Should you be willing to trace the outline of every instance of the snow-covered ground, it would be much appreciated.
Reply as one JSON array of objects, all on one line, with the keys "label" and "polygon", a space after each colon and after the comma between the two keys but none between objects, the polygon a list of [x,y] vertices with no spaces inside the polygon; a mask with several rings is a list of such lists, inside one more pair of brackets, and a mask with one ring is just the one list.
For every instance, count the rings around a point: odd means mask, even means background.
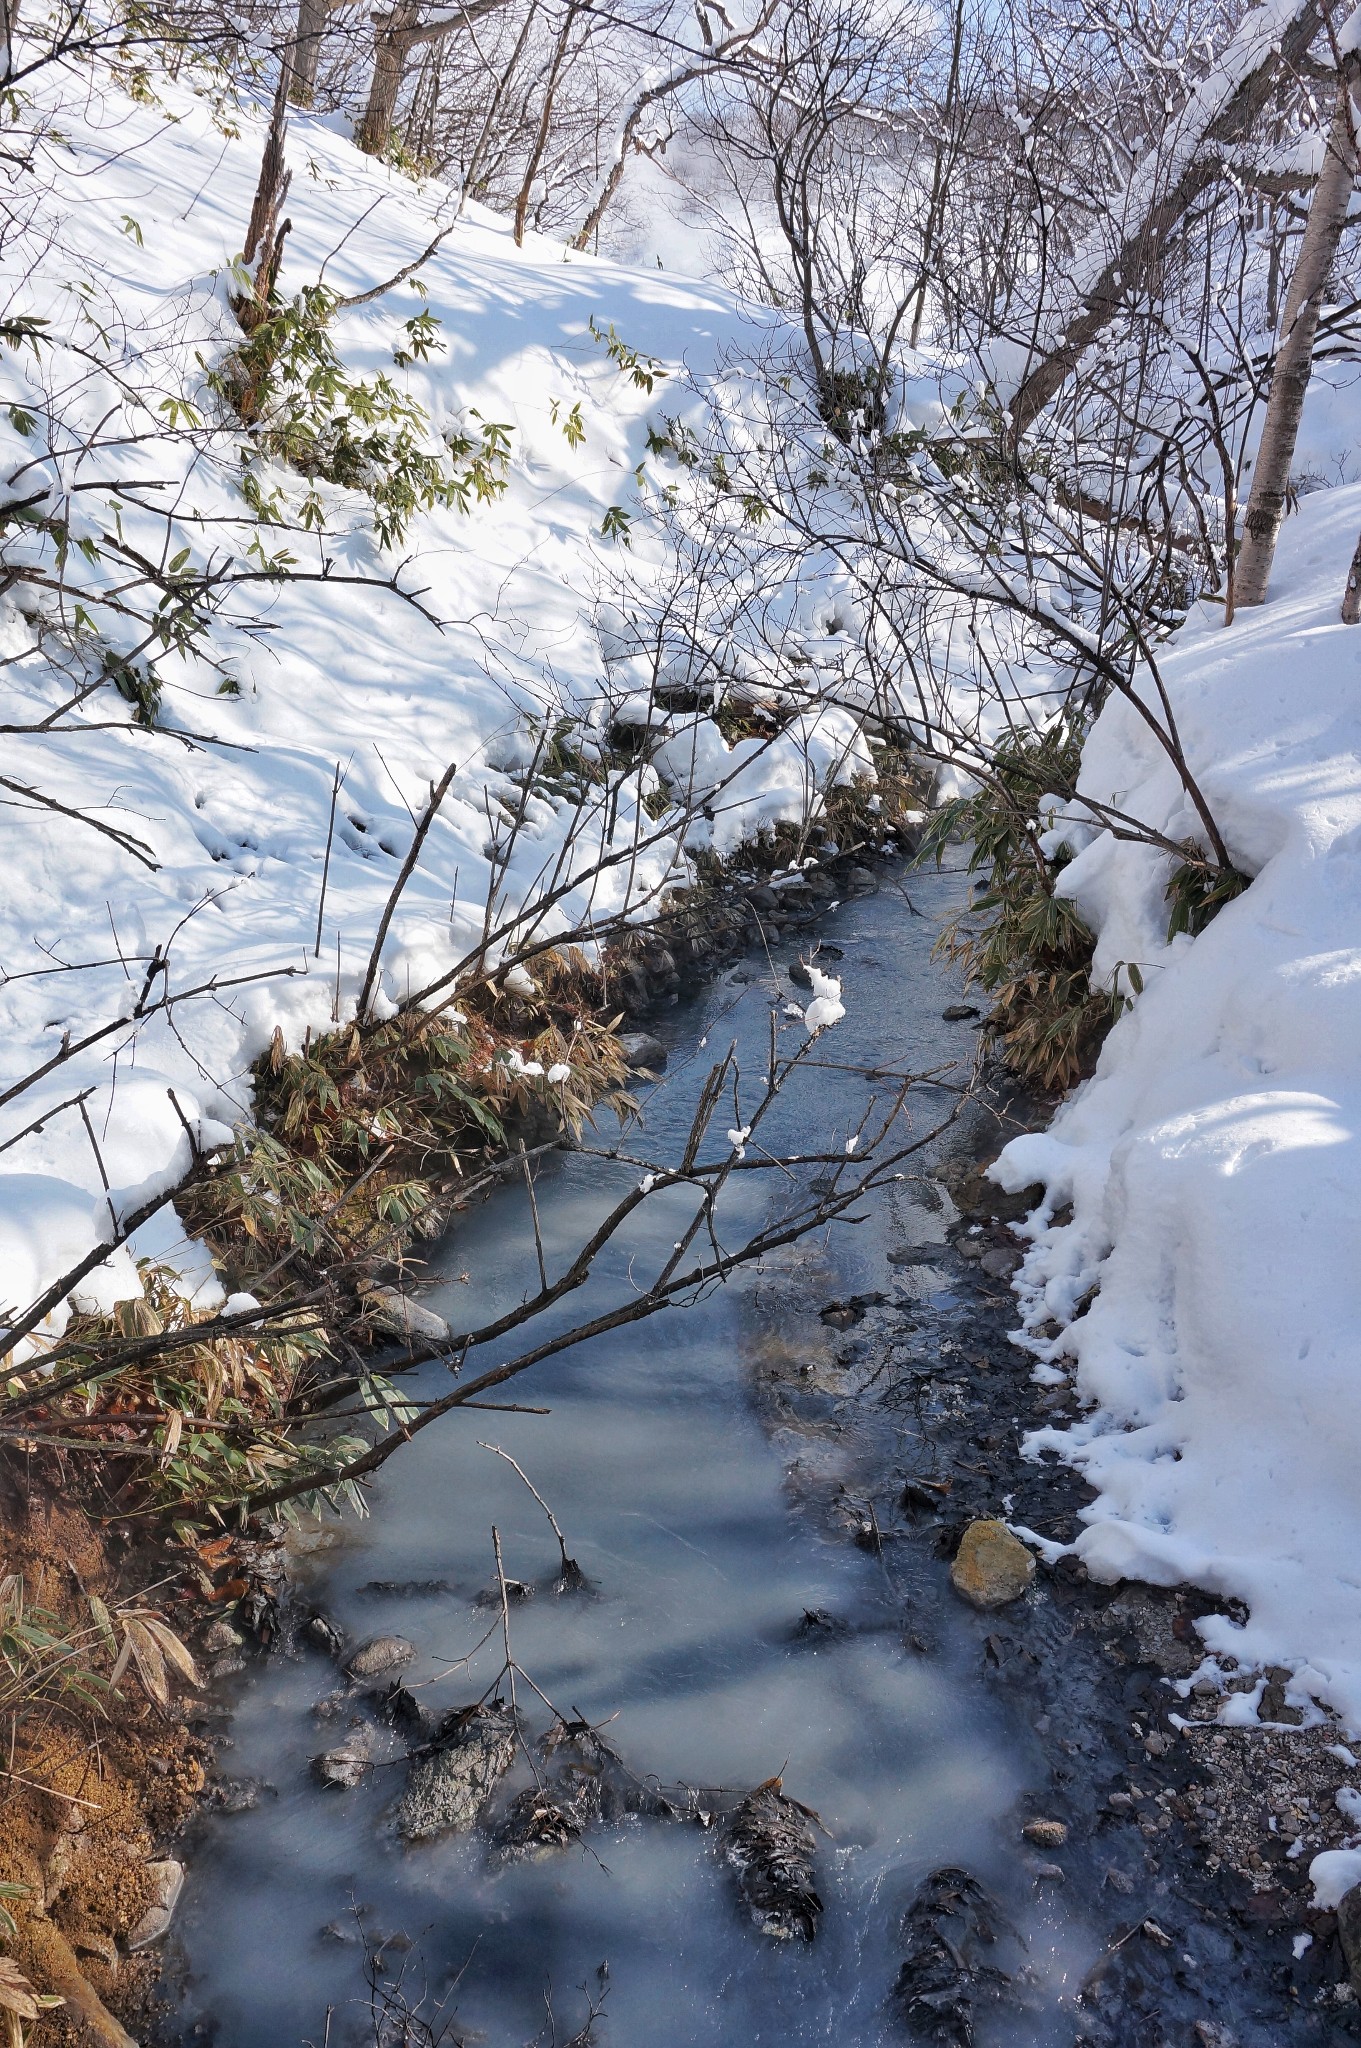
[{"label": "snow-covered ground", "polygon": [[[155,102],[130,100],[98,70],[47,74],[52,127],[12,198],[5,313],[48,320],[40,346],[0,351],[0,450],[10,498],[59,479],[31,419],[54,416],[73,532],[66,574],[109,647],[131,654],[143,630],[110,605],[111,572],[78,551],[115,529],[155,560],[186,548],[250,567],[249,543],[286,546],[304,571],[331,563],[330,581],[260,581],[233,591],[198,656],[165,655],[158,729],[144,732],[107,684],[41,732],[73,685],[34,643],[39,593],[21,583],[0,600],[0,722],[6,731],[0,811],[0,1044],[0,1310],[21,1310],[107,1231],[106,1173],[120,1214],[187,1168],[186,1122],[218,1138],[248,1105],[248,1068],[279,1026],[290,1044],[352,1012],[375,930],[431,788],[452,761],[458,770],[394,919],[383,962],[387,1001],[441,978],[475,944],[535,733],[563,718],[582,753],[599,750],[612,706],[638,697],[652,677],[626,594],[665,574],[668,544],[640,497],[666,479],[647,430],[700,402],[708,379],[775,323],[713,286],[616,266],[534,239],[517,251],[507,225],[473,207],[411,285],[335,317],[333,337],[351,373],[388,376],[427,411],[434,434],[508,429],[507,488],[485,502],[417,514],[401,547],[380,551],[360,495],[321,484],[325,533],[255,531],[241,493],[240,435],[203,378],[240,339],[227,299],[261,161],[262,118],[247,108],[226,133],[189,85],[154,80]],[[448,191],[375,165],[325,120],[293,119],[285,295],[315,281],[358,295],[414,258],[454,210]],[[496,922],[569,872],[580,877],[538,932],[649,905],[688,869],[675,827],[654,823],[656,771],[614,768],[590,818],[548,782],[531,800],[498,897]],[[715,796],[713,834],[725,849],[758,824],[801,814],[820,782],[868,767],[846,714],[813,711],[795,735],[729,759],[713,722],[679,720],[678,775],[689,760]],[[771,618],[806,657],[821,633],[815,608],[792,588]],[[83,1282],[79,1299],[107,1303],[137,1284],[125,1253]],[[439,323],[430,359],[393,364],[407,321],[426,308]],[[168,1208],[134,1247],[192,1261]],[[136,1007],[216,980],[218,987],[139,1023]],[[306,482],[276,466],[262,477],[297,512]],[[319,949],[316,936],[335,771],[341,776]],[[23,1078],[92,1032],[104,1035],[29,1086]],[[611,331],[644,359],[641,377],[607,347]],[[421,610],[380,586],[395,573]],[[7,555],[29,544],[11,527]]]},{"label": "snow-covered ground", "polygon": [[[1081,849],[1062,882],[1099,935],[1098,972],[1136,962],[1145,988],[1109,1036],[1094,1076],[1067,1102],[1048,1132],[1012,1141],[996,1170],[1008,1187],[1047,1184],[1019,1285],[1040,1373],[1057,1384],[1070,1373],[1081,1414],[1030,1438],[1079,1464],[1098,1492],[1076,1549],[1096,1578],[1194,1583],[1249,1605],[1245,1627],[1222,1615],[1200,1624],[1210,1656],[1293,1668],[1295,1703],[1323,1702],[1361,1729],[1361,788],[1361,631],[1338,622],[1342,588],[1361,520],[1361,490],[1350,486],[1309,496],[1285,526],[1268,604],[1225,629],[1213,605],[1189,622],[1161,665],[1188,756],[1248,888],[1199,937],[1166,943],[1168,857],[1075,823],[1069,837]],[[1125,701],[1111,701],[1087,744],[1081,788],[1180,841],[1198,824],[1171,768]],[[1257,1694],[1229,1694],[1224,1715],[1254,1719]]]}]

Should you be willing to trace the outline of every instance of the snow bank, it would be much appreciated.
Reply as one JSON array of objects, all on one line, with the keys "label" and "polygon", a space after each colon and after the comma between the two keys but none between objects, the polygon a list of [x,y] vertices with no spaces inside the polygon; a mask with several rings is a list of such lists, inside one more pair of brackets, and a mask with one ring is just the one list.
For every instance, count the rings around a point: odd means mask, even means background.
[{"label": "snow bank", "polygon": [[[536,736],[566,721],[582,754],[598,761],[621,684],[605,621],[625,564],[634,599],[672,558],[635,479],[662,408],[683,416],[775,316],[746,310],[720,288],[612,265],[533,238],[518,251],[505,224],[473,207],[411,286],[336,315],[332,331],[352,374],[389,376],[425,409],[436,432],[509,428],[508,488],[491,502],[418,514],[400,551],[382,554],[359,496],[321,483],[325,534],[262,532],[330,582],[262,581],[230,595],[200,658],[166,657],[159,727],[144,732],[109,685],[50,724],[73,687],[38,637],[46,596],[32,585],[0,604],[0,712],[8,777],[122,834],[121,840],[10,791],[0,793],[0,1043],[0,1315],[22,1309],[107,1228],[106,1176],[120,1213],[178,1177],[195,1142],[216,1143],[249,1106],[249,1066],[278,1028],[291,1046],[352,1012],[374,934],[431,788],[452,760],[457,771],[390,928],[379,995],[387,1004],[440,978],[478,942],[494,875],[500,919],[575,881],[537,925],[537,938],[618,913],[645,914],[667,883],[689,875],[677,827],[654,824],[655,770],[613,766],[589,816],[550,776],[522,799]],[[203,377],[239,339],[227,304],[228,274],[249,217],[263,134],[255,111],[224,128],[189,84],[154,79],[155,100],[131,102],[102,73],[71,67],[48,93],[60,131],[40,153],[50,190],[24,186],[8,243],[9,313],[49,319],[41,350],[0,349],[0,457],[8,483],[51,474],[24,420],[55,408],[70,449],[92,430],[119,447],[86,461],[70,508],[77,542],[114,526],[154,560],[184,544],[197,558],[259,541],[240,488],[239,437]],[[446,187],[414,182],[361,155],[324,120],[293,116],[285,295],[322,276],[338,292],[358,295],[417,256],[454,211]],[[812,713],[772,759],[727,757],[715,727],[706,741],[723,845],[805,807],[814,783],[857,754],[855,734]],[[393,362],[406,319],[426,308],[440,324],[430,359]],[[202,1285],[202,1258],[162,1218],[151,1244]],[[661,370],[653,391],[607,353],[609,330]],[[136,1285],[126,1254],[84,1286],[103,1303]],[[107,589],[108,573],[72,550],[68,574],[89,593]],[[126,655],[141,629],[105,609],[98,623]],[[17,1086],[59,1050],[95,1035],[37,1088]],[[152,999],[186,996],[173,1016],[136,1017],[146,978]],[[336,770],[342,775],[318,946],[328,822]],[[202,434],[168,432],[185,402],[205,421]],[[398,572],[422,611],[374,584]],[[524,823],[508,866],[498,859],[518,807]],[[305,485],[279,467],[264,478],[301,498]],[[168,533],[149,506],[169,503],[177,514]]]},{"label": "snow bank", "polygon": [[[1166,943],[1168,856],[1088,830],[1063,882],[1098,934],[1096,969],[1107,981],[1135,961],[1146,987],[1106,1041],[1095,1075],[1061,1110],[1049,1132],[1012,1141],[994,1171],[1005,1187],[1047,1186],[1018,1286],[1040,1377],[1054,1381],[1073,1368],[1083,1419],[1030,1437],[1031,1455],[1049,1445],[1080,1467],[1097,1491],[1076,1548],[1096,1578],[1193,1583],[1248,1603],[1245,1627],[1221,1614],[1200,1624],[1211,1651],[1293,1667],[1297,1684],[1361,1729],[1361,972],[1361,631],[1337,623],[1341,592],[1361,517],[1361,489],[1311,495],[1286,527],[1268,605],[1223,629],[1212,606],[1186,626],[1162,667],[1188,756],[1236,864],[1254,880],[1199,937]],[[1116,699],[1102,712],[1086,748],[1081,789],[1179,840],[1197,833],[1197,821],[1170,765],[1128,705]]]}]

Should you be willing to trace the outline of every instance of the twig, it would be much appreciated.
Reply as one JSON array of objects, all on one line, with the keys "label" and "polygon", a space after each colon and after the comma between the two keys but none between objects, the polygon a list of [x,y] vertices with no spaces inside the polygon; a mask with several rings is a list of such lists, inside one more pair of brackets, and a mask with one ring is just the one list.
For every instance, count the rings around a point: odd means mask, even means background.
[{"label": "twig", "polygon": [[417,863],[422,846],[456,771],[456,764],[451,762],[432,794],[415,832],[411,845],[383,912],[375,938],[356,1011],[356,1017],[362,1023],[367,1017],[372,991],[379,972],[380,957],[390,924],[403,891]]},{"label": "twig", "polygon": [[488,1450],[510,1464],[546,1515],[559,1546],[561,1559],[560,1590],[573,1589],[585,1583],[583,1574],[575,1559],[569,1556],[563,1534],[551,1508],[529,1479],[516,1459],[499,1446],[478,1439],[478,1446]]},{"label": "twig", "polygon": [[152,857],[145,843],[85,813],[67,806],[31,786],[0,775],[0,786],[29,799],[38,806],[51,810],[99,832],[109,838],[153,872],[159,872],[161,864]]},{"label": "twig", "polygon": [[98,1814],[104,1810],[99,1804],[80,1797],[62,1792],[52,1787],[34,1781],[11,1769],[2,1769],[0,1774],[14,1782],[24,1785],[43,1794],[89,1810]]},{"label": "twig", "polygon": [[523,1138],[519,1144],[522,1172],[530,1203],[533,1224],[536,1254],[542,1290],[546,1293],[549,1288],[539,1215],[532,1176]]},{"label": "twig", "polygon": [[511,1646],[508,1596],[498,1528],[493,1524],[492,1535],[498,1587],[500,1599],[505,1668],[510,1693],[512,1720],[518,1732],[519,1720],[516,1692],[516,1669]]},{"label": "twig", "polygon": [[46,1111],[39,1117],[9,1138],[0,1143],[0,1152],[4,1152],[20,1142],[26,1136],[42,1132],[50,1119],[67,1108],[83,1104],[95,1091],[92,1085]]},{"label": "twig", "polygon": [[314,958],[320,959],[324,911],[328,884],[330,862],[338,794],[342,779],[340,764],[337,760],[334,775],[324,859],[323,873],[317,919]]}]

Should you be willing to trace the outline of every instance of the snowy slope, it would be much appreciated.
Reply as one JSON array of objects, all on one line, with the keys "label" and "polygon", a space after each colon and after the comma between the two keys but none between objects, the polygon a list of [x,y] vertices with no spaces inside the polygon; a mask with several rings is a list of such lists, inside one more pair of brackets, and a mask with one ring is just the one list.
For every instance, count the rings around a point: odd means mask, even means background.
[{"label": "snowy slope", "polygon": [[[637,589],[665,570],[665,543],[637,502],[649,422],[694,403],[719,364],[772,324],[713,287],[619,268],[540,241],[517,251],[506,226],[474,208],[423,271],[424,300],[408,286],[336,318],[336,343],[354,373],[385,371],[424,406],[436,431],[510,428],[508,489],[491,503],[418,515],[401,549],[382,554],[359,496],[322,485],[328,531],[263,535],[331,582],[255,583],[234,591],[201,659],[168,657],[160,730],[142,732],[107,686],[40,734],[73,685],[34,644],[32,588],[0,601],[0,708],[9,791],[0,791],[0,1035],[4,1094],[70,1039],[125,1022],[0,1105],[0,1143],[63,1103],[46,1127],[0,1152],[0,1310],[29,1303],[107,1223],[105,1172],[119,1207],[174,1180],[190,1157],[181,1117],[231,1123],[249,1103],[245,1071],[279,1024],[290,1044],[352,1011],[374,932],[430,788],[451,761],[458,771],[391,928],[383,986],[389,1000],[445,974],[481,934],[493,845],[519,792],[505,774],[531,757],[532,723],[572,717],[589,752],[616,701],[648,678],[620,652],[621,570]],[[156,82],[157,104],[133,103],[99,74],[69,70],[50,91],[58,126],[39,152],[43,175],[10,195],[24,222],[5,247],[6,310],[50,320],[43,348],[0,351],[0,456],[11,493],[54,474],[8,408],[60,416],[69,488],[81,436],[124,437],[80,470],[72,538],[121,528],[150,554],[167,544],[160,520],[137,506],[175,504],[168,546],[244,554],[256,534],[240,492],[239,436],[203,386],[203,371],[239,340],[226,297],[258,173],[262,122],[247,109],[233,137],[189,87]],[[286,294],[316,279],[354,295],[411,261],[452,213],[449,193],[374,165],[322,120],[294,119],[290,136],[292,230],[280,286]],[[641,810],[656,777],[619,770],[587,828],[569,802],[537,796],[501,891],[501,908],[532,901],[561,864],[656,841],[565,897],[547,930],[650,901],[688,870],[680,845]],[[842,713],[792,756],[745,763],[724,831],[798,812],[808,797],[805,755],[836,777],[867,766]],[[150,994],[235,981],[140,1027],[129,1018],[158,946],[169,962]],[[398,370],[392,351],[423,304],[439,319],[440,351]],[[613,362],[591,331],[592,320],[662,366],[651,394]],[[333,774],[343,771],[319,959],[314,953]],[[125,1255],[85,1283],[81,1297],[104,1302],[135,1284]],[[25,786],[133,837],[135,850],[24,797]],[[70,577],[107,598],[109,575],[71,555]],[[123,654],[140,636],[105,607],[98,623]],[[631,547],[601,533],[612,505],[632,513]],[[783,619],[802,644],[817,632],[792,591]],[[167,433],[187,399],[208,423],[201,434]],[[164,1250],[177,1228],[168,1211],[137,1242]],[[421,598],[419,611],[378,585],[393,574]],[[562,423],[578,404],[585,439],[573,446]],[[306,486],[281,470],[273,479],[297,500]]]},{"label": "snowy slope", "polygon": [[[1297,1701],[1311,1694],[1361,1729],[1361,778],[1361,630],[1338,623],[1342,587],[1361,519],[1361,490],[1353,487],[1311,495],[1286,526],[1268,604],[1224,629],[1212,606],[1187,626],[1162,666],[1186,748],[1236,863],[1255,879],[1198,938],[1166,943],[1166,857],[1075,823],[1069,838],[1082,848],[1063,880],[1099,936],[1097,970],[1109,978],[1123,961],[1140,963],[1146,990],[1111,1032],[1093,1078],[1062,1109],[1049,1132],[1013,1141],[995,1169],[1008,1187],[1047,1183],[1020,1287],[1041,1377],[1073,1376],[1081,1417],[1031,1437],[1079,1464],[1098,1492],[1076,1548],[1096,1577],[1192,1582],[1249,1605],[1246,1627],[1220,1615],[1200,1625],[1211,1653],[1294,1668]],[[1081,788],[1181,840],[1196,822],[1169,766],[1121,699],[1104,709],[1086,748]],[[1071,1200],[1072,1221],[1051,1220]]]}]

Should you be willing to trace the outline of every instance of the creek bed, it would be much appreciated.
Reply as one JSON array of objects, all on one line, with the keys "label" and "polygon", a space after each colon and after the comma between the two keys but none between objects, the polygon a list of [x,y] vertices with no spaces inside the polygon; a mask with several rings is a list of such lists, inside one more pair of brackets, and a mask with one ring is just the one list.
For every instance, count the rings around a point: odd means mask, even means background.
[{"label": "creek bed", "polygon": [[[509,1574],[538,1588],[511,1616],[516,1659],[557,1706],[601,1723],[628,1766],[665,1784],[745,1790],[773,1776],[821,1818],[816,1854],[824,1914],[814,1943],[769,1941],[742,1911],[712,1828],[630,1818],[540,1860],[505,1864],[466,1834],[404,1846],[390,1818],[405,1776],[396,1744],[357,1789],[324,1790],[308,1759],[342,1739],[347,1717],[319,1722],[311,1710],[339,1681],[318,1653],[260,1660],[231,1685],[226,1775],[263,1784],[254,1808],[200,1821],[176,1932],[179,2036],[247,2048],[373,2041],[361,1930],[415,2002],[423,1988],[458,2016],[451,2036],[511,2048],[540,2037],[568,2041],[586,2017],[586,1990],[609,1983],[598,2039],[628,2048],[743,2048],[757,2041],[862,2047],[905,2038],[888,1998],[902,1957],[901,1919],[920,1883],[940,1865],[964,1866],[992,1890],[1026,1941],[1024,1995],[978,2015],[977,2041],[1019,2048],[1074,2041],[1074,1991],[1105,1941],[1076,1888],[1036,1883],[1018,1836],[1026,1798],[1049,1774],[1024,1698],[979,1679],[990,1623],[949,1592],[945,1563],[921,1551],[907,1576],[851,1539],[868,1441],[883,1472],[921,1435],[910,1410],[866,1409],[866,1344],[820,1319],[825,1304],[875,1292],[957,1333],[962,1304],[945,1276],[950,1200],[914,1173],[866,1205],[864,1220],[798,1246],[695,1303],[551,1358],[507,1391],[552,1415],[457,1413],[398,1453],[373,1488],[371,1519],[331,1525],[300,1547],[298,1586],[355,1641],[396,1632],[418,1647],[404,1678],[427,1704],[453,1709],[478,1696],[500,1660],[492,1641],[468,1672],[457,1665],[488,1627],[495,1524]],[[819,1045],[826,1061],[970,1069],[973,1026],[941,1017],[959,990],[929,955],[942,918],[963,899],[961,879],[916,874],[828,914],[811,937],[841,949],[847,1016]],[[708,1061],[734,1038],[752,1075],[764,1067],[776,978],[809,936],[787,934],[661,1024],[672,1067],[644,1104],[647,1152],[666,1157],[680,1146]],[[429,1303],[463,1325],[518,1298],[535,1266],[526,1195],[510,1185],[464,1219],[433,1255]],[[536,1188],[549,1266],[567,1254],[638,1169],[567,1151],[546,1164]],[[860,1118],[866,1083],[830,1065],[808,1070],[780,1101],[774,1145],[841,1143]],[[617,1298],[629,1264],[667,1251],[680,1209],[672,1196],[647,1203],[563,1319]],[[558,1598],[553,1533],[513,1471],[476,1439],[512,1452],[555,1511],[592,1592]],[[750,1176],[728,1207],[734,1229],[773,1197],[766,1176]],[[912,1118],[924,1130],[948,1100],[937,1090],[914,1098]],[[421,1394],[449,1384],[433,1365],[408,1381]],[[549,1718],[522,1684],[532,1727]]]}]

